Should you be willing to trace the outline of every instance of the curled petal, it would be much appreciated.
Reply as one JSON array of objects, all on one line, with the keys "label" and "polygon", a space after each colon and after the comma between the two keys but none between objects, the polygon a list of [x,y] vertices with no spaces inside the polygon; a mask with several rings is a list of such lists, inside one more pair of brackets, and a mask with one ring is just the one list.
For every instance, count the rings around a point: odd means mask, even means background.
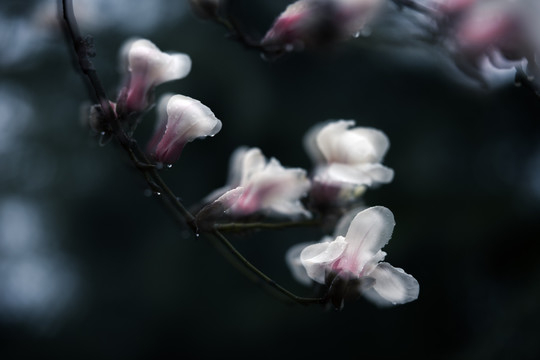
[{"label": "curled petal", "polygon": [[135,111],[141,111],[148,107],[151,90],[156,86],[165,82],[182,78],[188,74],[191,68],[191,60],[188,55],[180,53],[170,53],[161,52],[151,41],[144,39],[130,39],[122,47],[120,53],[122,69],[129,74],[126,87],[121,91],[123,97],[121,109],[125,107],[128,113]]},{"label": "curled petal", "polygon": [[369,261],[373,261],[375,256],[379,251],[390,239],[395,225],[394,216],[390,210],[381,206],[375,206],[362,211],[355,216],[350,225],[345,238],[349,245],[346,250],[340,263],[341,267],[359,275],[360,275],[365,266]]},{"label": "curled petal", "polygon": [[331,242],[329,237],[324,238],[322,242],[311,245],[305,248],[300,255],[300,259],[302,264],[306,270],[306,272],[311,279],[321,284],[325,284],[326,273],[329,267],[329,265],[341,256],[347,247],[347,242],[344,237],[340,236]]},{"label": "curled petal", "polygon": [[364,207],[358,207],[349,211],[339,219],[338,223],[336,225],[334,232],[334,237],[342,236],[344,237],[347,233],[352,221],[356,216],[356,215],[367,208]]},{"label": "curled petal", "polygon": [[231,158],[230,168],[228,182],[227,182],[229,186],[237,186],[241,184],[246,184],[253,175],[263,170],[266,165],[266,160],[262,152],[259,148],[255,148],[239,147],[233,154]]},{"label": "curled petal", "polygon": [[127,70],[133,74],[143,74],[146,80],[150,86],[156,86],[164,82],[183,78],[191,71],[191,60],[188,55],[181,53],[168,53],[160,51],[158,47],[150,41],[145,39],[130,39],[124,45],[121,50],[121,55],[125,60],[122,62],[127,65]]},{"label": "curled petal", "polygon": [[389,141],[385,134],[378,130],[370,128],[360,128],[348,129],[356,124],[351,120],[347,121],[341,120],[330,123],[321,129],[317,136],[317,145],[328,163],[335,162],[349,164],[368,163],[375,163],[381,161],[389,146]]},{"label": "curled petal", "polygon": [[396,268],[385,262],[381,262],[368,276],[375,279],[373,286],[363,291],[364,296],[379,306],[386,306],[406,303],[417,299],[419,294],[419,285],[417,280],[412,276],[406,273],[400,268]]},{"label": "curled petal", "polygon": [[303,242],[305,243],[300,243],[293,246],[287,251],[285,258],[286,258],[286,262],[294,278],[301,283],[307,286],[312,283],[312,279],[308,275],[305,268],[302,264],[300,257],[301,252],[308,246],[313,245],[313,242]]},{"label": "curled petal", "polygon": [[[159,137],[163,128],[163,123],[166,123],[163,135],[155,147],[155,157],[157,161],[169,164],[177,160],[185,144],[195,139],[209,136],[213,136],[220,131],[222,124],[220,120],[218,120],[210,109],[199,101],[183,95],[175,95],[167,98],[166,113],[166,121],[161,118],[158,122],[155,136]],[[154,139],[151,143],[157,142]]]}]

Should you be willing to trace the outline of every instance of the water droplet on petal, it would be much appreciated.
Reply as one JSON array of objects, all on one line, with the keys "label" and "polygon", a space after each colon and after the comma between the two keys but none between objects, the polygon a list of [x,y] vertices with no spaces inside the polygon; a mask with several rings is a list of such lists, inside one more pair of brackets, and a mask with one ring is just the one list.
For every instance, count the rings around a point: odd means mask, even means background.
[{"label": "water droplet on petal", "polygon": [[168,164],[165,166],[169,169],[173,167],[173,165],[172,164]]},{"label": "water droplet on petal", "polygon": [[161,192],[155,192],[156,197],[157,196],[160,196],[161,194]]}]

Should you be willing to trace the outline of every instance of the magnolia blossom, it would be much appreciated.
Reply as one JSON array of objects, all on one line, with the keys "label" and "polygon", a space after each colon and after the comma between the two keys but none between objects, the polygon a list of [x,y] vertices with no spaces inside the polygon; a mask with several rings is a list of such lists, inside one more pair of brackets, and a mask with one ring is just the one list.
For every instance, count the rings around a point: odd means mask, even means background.
[{"label": "magnolia blossom", "polygon": [[380,164],[389,147],[389,140],[383,132],[375,129],[364,127],[351,128],[356,124],[351,120],[339,120],[314,126],[305,136],[304,143],[306,150],[315,164],[314,180],[321,191],[332,192],[331,188],[336,189],[335,193],[361,194],[363,188],[389,182],[393,179],[393,170]]},{"label": "magnolia blossom", "polygon": [[538,19],[540,15],[540,3],[536,1],[524,0],[507,1],[503,0],[438,0],[437,10],[441,14],[448,36],[447,46],[454,55],[456,63],[462,71],[484,83],[494,83],[500,80],[506,81],[514,77],[516,68],[524,68],[532,74],[539,72],[535,62],[535,58],[539,48],[540,42]]},{"label": "magnolia blossom", "polygon": [[302,243],[290,249],[286,258],[295,278],[306,285],[313,281],[328,286],[332,300],[340,308],[345,294],[361,294],[378,305],[384,306],[406,303],[414,300],[418,297],[419,285],[416,279],[402,270],[382,261],[387,254],[381,249],[385,246],[391,237],[395,223],[392,212],[385,207],[377,206],[362,211],[347,214],[338,224],[334,238],[328,237],[323,238],[321,242],[307,245]]},{"label": "magnolia blossom", "polygon": [[121,49],[120,54],[122,67],[128,71],[129,75],[127,85],[122,91],[120,97],[124,102],[125,109],[129,113],[135,111],[141,111],[148,107],[150,92],[154,87],[165,82],[183,78],[190,72],[191,66],[191,60],[188,55],[180,53],[169,53],[161,52],[151,41],[144,39],[133,39],[126,42]]},{"label": "magnolia blossom", "polygon": [[234,152],[231,158],[230,172],[227,186],[217,190],[208,196],[206,200],[211,202],[204,211],[206,214],[209,210],[219,208],[226,213],[235,216],[244,216],[256,213],[263,213],[288,217],[301,216],[310,217],[310,213],[305,209],[300,200],[309,190],[310,182],[307,178],[305,170],[298,168],[285,168],[274,157],[267,161],[260,149],[241,147]]},{"label": "magnolia blossom", "polygon": [[216,118],[212,111],[206,106],[199,101],[183,95],[177,95],[165,94],[160,99],[158,105],[158,120],[156,124],[154,135],[148,145],[149,151],[158,162],[170,164],[177,160],[181,153],[185,144],[199,138],[213,136],[221,130],[222,124],[220,120]]},{"label": "magnolia blossom", "polygon": [[266,49],[278,52],[284,50],[301,49],[306,46],[318,46],[340,40],[359,33],[374,16],[382,3],[380,0],[299,0],[288,6],[285,10],[275,21],[273,25],[265,35],[261,43]]}]

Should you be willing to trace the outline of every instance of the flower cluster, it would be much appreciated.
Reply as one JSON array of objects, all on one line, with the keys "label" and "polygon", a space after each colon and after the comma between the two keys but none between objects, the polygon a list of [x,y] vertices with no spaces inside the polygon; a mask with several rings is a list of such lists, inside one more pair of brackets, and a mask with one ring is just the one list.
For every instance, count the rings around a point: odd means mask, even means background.
[{"label": "flower cluster", "polygon": [[400,38],[392,39],[392,43],[400,42],[416,46],[419,39],[429,46],[438,45],[439,49],[452,61],[463,74],[484,86],[508,82],[509,78],[515,77],[517,82],[525,82],[540,94],[540,66],[537,59],[540,48],[540,2],[533,0],[361,0],[298,0],[290,4],[276,18],[262,38],[256,40],[234,25],[239,22],[231,15],[224,11],[226,0],[190,0],[194,12],[202,18],[213,20],[228,27],[236,39],[248,46],[260,50],[266,58],[274,58],[287,52],[318,48],[324,48],[350,38],[373,33],[379,35]]},{"label": "flower cluster", "polygon": [[[380,305],[405,303],[418,297],[418,283],[411,275],[382,261],[387,254],[380,249],[390,240],[394,224],[392,212],[384,207],[358,208],[363,193],[368,188],[391,182],[393,178],[393,170],[381,164],[389,146],[389,141],[384,133],[377,129],[355,126],[354,120],[336,120],[314,125],[304,137],[304,146],[314,165],[310,172],[300,168],[285,167],[275,158],[267,159],[259,148],[240,147],[231,156],[228,180],[225,186],[214,191],[205,198],[191,225],[199,231],[213,231],[218,226],[233,222],[247,225],[276,218],[293,222],[310,221],[324,228],[335,228],[334,237],[325,236],[321,242],[296,245],[288,253],[286,257],[294,276],[302,283],[318,283],[326,288],[325,301],[340,309],[345,301],[360,294]],[[96,129],[107,130],[107,121],[115,121],[121,130],[131,134],[143,114],[154,105],[154,88],[160,84],[187,76],[191,66],[190,58],[184,54],[162,52],[147,39],[129,40],[121,49],[121,62],[126,78],[116,102],[108,101],[115,118],[107,120],[98,104],[91,109],[91,125]],[[199,101],[180,94],[163,94],[157,102],[157,119],[154,133],[146,148],[153,161],[144,165],[159,169],[158,164],[171,164],[177,160],[188,142],[217,134],[223,126],[210,109]],[[315,4],[319,2],[300,0],[292,9]],[[338,4],[350,6],[358,3],[341,0]],[[205,9],[212,10],[211,3],[205,3]]]},{"label": "flower cluster", "polygon": [[[191,60],[188,55],[180,53],[168,53],[160,51],[156,45],[145,39],[129,39],[122,47],[120,51],[120,70],[125,74],[125,79],[120,91],[116,102],[109,102],[120,125],[125,127],[129,133],[133,132],[141,116],[154,105],[154,90],[158,85],[187,76],[191,68]],[[157,118],[154,134],[150,140],[147,147],[149,153],[156,162],[164,164],[171,164],[177,160],[186,144],[198,138],[213,136],[220,131],[222,124],[210,109],[199,101],[183,95],[165,94],[157,100]],[[90,126],[100,132],[107,132],[109,124],[104,121],[102,111],[99,106],[92,106],[90,114]]]},{"label": "flower cluster", "polygon": [[210,224],[231,220],[248,223],[261,217],[276,217],[293,219],[308,218],[326,221],[337,211],[341,217],[335,226],[334,237],[325,236],[320,243],[302,243],[291,248],[286,257],[294,277],[304,284],[319,283],[326,287],[326,300],[338,308],[342,307],[345,301],[361,294],[379,305],[386,305],[406,303],[417,298],[419,289],[418,283],[411,275],[382,261],[387,254],[380,249],[390,240],[395,221],[390,210],[380,206],[363,209],[356,207],[363,192],[369,187],[391,182],[394,171],[381,164],[390,143],[384,133],[372,128],[354,127],[355,122],[351,120],[338,120],[315,125],[305,136],[304,143],[307,151],[314,163],[314,168],[309,179],[305,170],[298,168],[285,168],[274,158],[267,160],[260,149],[243,147],[236,150],[231,157],[229,174],[227,184],[206,197],[204,206],[197,215],[198,225],[204,229]]}]

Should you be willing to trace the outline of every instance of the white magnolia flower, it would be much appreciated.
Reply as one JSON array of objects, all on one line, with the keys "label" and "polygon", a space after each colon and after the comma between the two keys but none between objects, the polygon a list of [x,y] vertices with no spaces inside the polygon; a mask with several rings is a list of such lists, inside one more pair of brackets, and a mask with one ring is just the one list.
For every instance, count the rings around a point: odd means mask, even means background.
[{"label": "white magnolia flower", "polygon": [[393,170],[380,164],[389,147],[389,140],[383,132],[375,129],[364,127],[350,128],[356,125],[354,121],[339,120],[328,123],[317,125],[308,132],[304,140],[306,150],[316,165],[315,174],[315,181],[325,184],[334,185],[339,187],[346,186],[354,187],[363,186],[370,186],[390,182],[393,178]]},{"label": "white magnolia flower", "polygon": [[206,200],[224,207],[226,213],[236,216],[243,216],[260,212],[275,215],[288,216],[311,216],[299,200],[306,194],[310,187],[310,182],[307,178],[305,170],[298,168],[284,168],[277,159],[273,158],[266,160],[260,149],[241,147],[234,152],[231,158],[231,166],[228,183],[225,187],[217,190],[208,196]]},{"label": "white magnolia flower", "polygon": [[165,94],[160,99],[158,103],[158,120],[156,124],[154,136],[150,141],[148,147],[150,152],[157,161],[167,164],[171,164],[178,159],[186,143],[190,142],[198,138],[213,136],[221,130],[222,124],[220,120],[216,118],[212,111],[206,106],[199,101],[183,95],[177,95]]},{"label": "white magnolia flower", "polygon": [[156,86],[165,82],[183,78],[190,72],[191,66],[191,60],[188,55],[181,53],[166,53],[159,50],[159,48],[150,41],[145,39],[130,39],[122,47],[120,51],[121,62],[123,70],[129,72],[129,78],[127,87],[124,91],[126,96],[125,105],[128,112],[144,110],[148,105],[148,101],[149,91]]},{"label": "white magnolia flower", "polygon": [[321,242],[308,245],[302,244],[292,247],[287,254],[287,261],[296,279],[305,284],[311,281],[331,286],[336,279],[348,282],[357,288],[353,289],[378,305],[385,305],[400,304],[412,301],[418,297],[419,285],[416,279],[402,270],[382,261],[387,254],[381,250],[391,237],[395,223],[392,212],[385,207],[375,206],[357,213],[351,221],[351,214],[346,215],[336,229],[336,234],[345,233],[337,236],[333,239],[325,236]]}]

